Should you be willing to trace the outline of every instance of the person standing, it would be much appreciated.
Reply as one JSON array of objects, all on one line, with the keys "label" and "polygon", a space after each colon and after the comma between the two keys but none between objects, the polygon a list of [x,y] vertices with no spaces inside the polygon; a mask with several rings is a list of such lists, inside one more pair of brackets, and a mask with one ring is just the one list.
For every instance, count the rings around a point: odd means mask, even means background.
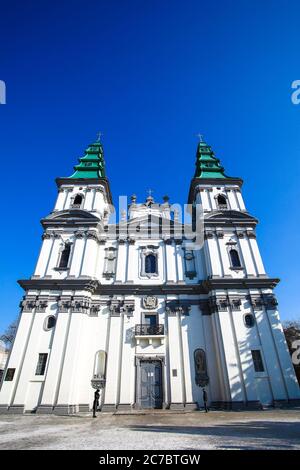
[{"label": "person standing", "polygon": [[96,416],[96,412],[99,406],[99,401],[100,393],[99,389],[97,389],[94,394],[93,411],[93,418],[94,418],[98,417]]},{"label": "person standing", "polygon": [[209,410],[207,403],[208,398],[207,393],[204,387],[203,389],[203,401],[205,412],[207,413]]}]

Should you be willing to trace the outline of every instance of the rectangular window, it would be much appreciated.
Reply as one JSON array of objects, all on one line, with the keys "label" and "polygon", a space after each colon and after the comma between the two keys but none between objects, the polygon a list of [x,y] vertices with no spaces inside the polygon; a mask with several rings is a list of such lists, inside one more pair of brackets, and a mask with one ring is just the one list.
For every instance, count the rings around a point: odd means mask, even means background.
[{"label": "rectangular window", "polygon": [[46,353],[40,353],[39,356],[36,371],[35,375],[44,375],[45,370],[47,361],[48,354]]},{"label": "rectangular window", "polygon": [[144,314],[144,324],[148,325],[153,326],[157,325],[157,315],[155,314]]},{"label": "rectangular window", "polygon": [[14,377],[15,372],[15,368],[8,368],[6,373],[5,380],[6,381],[12,381]]},{"label": "rectangular window", "polygon": [[256,372],[262,372],[264,371],[264,367],[260,350],[252,350],[251,352],[254,365],[254,368]]}]

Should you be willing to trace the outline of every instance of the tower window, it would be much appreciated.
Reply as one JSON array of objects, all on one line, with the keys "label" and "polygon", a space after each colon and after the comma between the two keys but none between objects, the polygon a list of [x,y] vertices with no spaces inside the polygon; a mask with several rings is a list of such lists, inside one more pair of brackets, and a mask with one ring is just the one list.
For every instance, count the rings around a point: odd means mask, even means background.
[{"label": "tower window", "polygon": [[14,376],[15,372],[16,369],[14,368],[8,368],[6,374],[6,375],[4,380],[7,381],[13,381]]},{"label": "tower window", "polygon": [[227,201],[226,197],[222,195],[218,195],[217,200],[217,205],[219,209],[227,209],[228,205],[227,207]]},{"label": "tower window", "polygon": [[83,200],[83,196],[81,194],[77,194],[74,199],[73,202],[72,207],[79,208],[80,208]]},{"label": "tower window", "polygon": [[61,255],[58,267],[64,269],[68,267],[69,260],[70,256],[71,249],[71,245],[70,243],[66,243],[64,248],[62,252],[61,251]]},{"label": "tower window", "polygon": [[48,355],[47,353],[40,353],[39,356],[36,371],[35,375],[44,375],[47,361]]},{"label": "tower window", "polygon": [[240,268],[241,266],[240,258],[237,250],[235,249],[231,249],[229,252],[230,260],[232,269],[233,268]]},{"label": "tower window", "polygon": [[49,330],[55,327],[56,323],[56,317],[52,315],[46,318],[46,323],[45,325],[47,330]]},{"label": "tower window", "polygon": [[264,372],[264,367],[260,350],[253,350],[251,351],[254,367],[255,372]]},{"label": "tower window", "polygon": [[145,258],[145,273],[150,274],[156,273],[157,271],[157,259],[155,255],[153,254],[147,254]]}]

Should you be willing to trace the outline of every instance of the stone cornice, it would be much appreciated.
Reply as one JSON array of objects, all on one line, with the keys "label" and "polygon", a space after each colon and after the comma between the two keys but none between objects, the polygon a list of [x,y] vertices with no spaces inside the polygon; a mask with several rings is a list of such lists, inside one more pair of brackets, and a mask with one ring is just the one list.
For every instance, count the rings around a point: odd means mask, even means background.
[{"label": "stone cornice", "polygon": [[225,278],[215,279],[209,279],[202,282],[203,289],[208,293],[213,290],[220,289],[235,289],[264,288],[268,288],[272,289],[276,287],[276,285],[280,282],[280,278],[274,278],[263,277],[259,278],[245,278],[237,279],[231,278],[223,279]]},{"label": "stone cornice", "polygon": [[142,295],[146,294],[153,295],[164,295],[169,294],[182,295],[186,294],[191,295],[208,294],[210,291],[220,289],[231,289],[268,288],[272,289],[281,281],[277,278],[260,277],[262,278],[256,278],[226,279],[222,278],[218,279],[208,279],[196,284],[167,283],[159,285],[147,284],[149,285],[141,284],[126,283],[120,284],[102,284],[96,280],[83,278],[58,280],[56,279],[39,279],[19,280],[18,283],[24,290],[85,290],[93,294],[104,295],[112,295],[116,294],[123,295]]},{"label": "stone cornice", "polygon": [[255,228],[259,221],[248,213],[234,210],[226,210],[222,211],[217,210],[204,214],[204,223],[205,227],[228,227],[245,226]]},{"label": "stone cornice", "polygon": [[174,283],[155,285],[125,284],[102,284],[98,281],[90,279],[67,279],[63,280],[51,279],[30,279],[28,280],[19,280],[18,282],[21,287],[25,290],[87,290],[93,294],[108,295],[118,294],[122,295],[129,294],[135,295],[142,294],[160,295],[171,294],[188,294],[194,295],[206,293],[205,292],[201,284],[194,284],[196,285]]},{"label": "stone cornice", "polygon": [[78,209],[68,209],[66,210],[53,212],[51,213],[40,221],[44,229],[51,227],[74,227],[78,226],[93,227],[99,227],[103,228],[103,222],[99,218],[87,211]]}]

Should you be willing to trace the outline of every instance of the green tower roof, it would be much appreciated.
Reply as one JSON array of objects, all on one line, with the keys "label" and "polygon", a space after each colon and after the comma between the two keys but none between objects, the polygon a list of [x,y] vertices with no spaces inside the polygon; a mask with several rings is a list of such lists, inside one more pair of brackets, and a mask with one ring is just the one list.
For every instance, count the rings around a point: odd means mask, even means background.
[{"label": "green tower roof", "polygon": [[89,179],[100,178],[106,178],[105,173],[105,169],[104,154],[102,145],[99,140],[89,145],[85,151],[85,155],[79,159],[79,164],[74,167],[75,172],[68,178],[85,178]]},{"label": "green tower roof", "polygon": [[220,165],[220,160],[215,157],[213,152],[210,146],[205,143],[204,141],[200,141],[198,145],[196,157],[196,168],[194,178],[217,178],[224,179],[229,177],[224,174],[224,168]]}]

